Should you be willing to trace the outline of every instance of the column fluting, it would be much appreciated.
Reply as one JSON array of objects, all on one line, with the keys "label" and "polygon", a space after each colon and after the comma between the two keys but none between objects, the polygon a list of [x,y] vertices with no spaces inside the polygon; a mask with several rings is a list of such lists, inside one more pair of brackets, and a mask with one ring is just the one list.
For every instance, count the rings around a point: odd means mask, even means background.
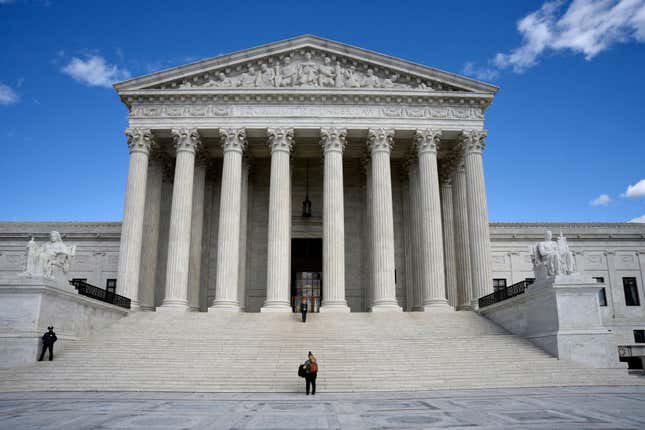
[{"label": "column fluting", "polygon": [[464,151],[467,188],[468,218],[470,243],[472,285],[473,294],[471,304],[474,309],[478,309],[478,299],[492,292],[492,273],[490,265],[490,241],[487,205],[482,156],[485,143],[486,132],[480,130],[462,131],[461,140],[464,146]]},{"label": "column fluting", "polygon": [[458,303],[457,296],[456,263],[455,265],[455,250],[453,216],[452,187],[451,177],[447,176],[442,179],[441,184],[441,204],[443,233],[444,255],[445,280],[446,284],[446,297],[450,306],[456,308]]},{"label": "column fluting", "polygon": [[246,309],[246,281],[247,253],[248,206],[249,198],[249,186],[250,164],[248,157],[242,161],[241,183],[240,224],[239,259],[238,292],[238,300],[241,312]]},{"label": "column fluting", "polygon": [[347,130],[343,129],[330,128],[321,130],[321,145],[323,149],[324,157],[323,204],[323,269],[324,291],[323,300],[320,308],[321,312],[333,311],[344,312],[350,312],[345,296],[345,257],[344,248],[345,244],[344,231],[344,197],[343,174],[343,153],[346,143]]},{"label": "column fluting", "polygon": [[125,132],[128,142],[130,157],[122,226],[121,231],[118,272],[117,293],[131,299],[131,309],[138,309],[139,292],[138,290],[139,284],[144,217],[146,196],[147,174],[150,149],[154,144],[154,139],[150,129],[140,128],[127,128]]},{"label": "column fluting", "polygon": [[377,128],[368,130],[368,148],[371,158],[372,226],[372,244],[373,260],[372,264],[373,276],[373,287],[372,311],[401,311],[396,298],[394,237],[390,153],[393,145],[394,129]]},{"label": "column fluting", "polygon": [[264,312],[291,312],[290,297],[290,231],[291,227],[290,198],[290,154],[293,147],[293,129],[287,128],[268,129],[268,142],[271,152],[271,162],[269,202],[268,237],[267,280],[266,301],[260,311]]},{"label": "column fluting", "polygon": [[222,149],[224,154],[220,201],[220,210],[218,236],[218,244],[216,285],[215,298],[210,309],[235,312],[240,311],[238,297],[240,222],[241,211],[242,159],[246,144],[246,132],[244,128],[232,129],[220,129]]},{"label": "column fluting", "polygon": [[450,309],[446,297],[442,230],[437,159],[437,149],[441,134],[440,130],[425,129],[416,131],[415,136],[416,148],[418,152],[419,164],[420,203],[422,260],[424,295],[424,312],[436,309]]},{"label": "column fluting", "polygon": [[201,273],[204,215],[205,181],[208,161],[203,151],[196,154],[194,173],[192,209],[191,220],[191,235],[188,286],[188,296],[189,306],[192,311],[200,311],[200,292],[202,280]]},{"label": "column fluting", "polygon": [[413,255],[414,275],[413,306],[412,311],[423,311],[423,268],[421,265],[422,258],[421,257],[422,250],[421,243],[421,231],[420,200],[419,169],[418,158],[415,150],[413,155],[410,160],[410,166],[409,173],[412,222],[412,239]]},{"label": "column fluting", "polygon": [[181,128],[171,130],[176,150],[176,158],[168,242],[168,254],[167,258],[165,292],[164,299],[159,310],[169,310],[188,311],[188,276],[190,253],[191,232],[195,155],[201,144],[199,133],[196,129]]},{"label": "column fluting", "polygon": [[161,194],[163,178],[163,169],[162,160],[158,155],[152,157],[149,162],[147,182],[143,229],[143,243],[142,241],[139,293],[139,304],[141,309],[151,311],[155,309],[155,294],[157,265],[159,242],[159,231],[161,200]]},{"label": "column fluting", "polygon": [[468,220],[468,211],[466,177],[463,160],[460,160],[452,176],[453,207],[454,223],[455,255],[456,267],[459,269],[456,271],[457,285],[457,310],[472,310],[472,290],[470,254],[470,246]]}]

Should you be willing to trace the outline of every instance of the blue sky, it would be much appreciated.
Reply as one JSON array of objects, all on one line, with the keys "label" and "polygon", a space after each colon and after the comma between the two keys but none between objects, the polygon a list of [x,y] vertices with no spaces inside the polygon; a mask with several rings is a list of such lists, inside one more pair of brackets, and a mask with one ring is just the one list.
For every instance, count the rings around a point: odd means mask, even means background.
[{"label": "blue sky", "polygon": [[123,135],[128,113],[109,84],[113,81],[298,35],[310,33],[450,71],[478,77],[501,87],[485,118],[489,136],[484,154],[490,221],[627,221],[641,217],[645,223],[645,107],[645,0],[505,1],[303,1],[220,2],[112,1],[108,2],[0,0],[0,184],[0,220],[104,221],[121,220],[129,152]]}]

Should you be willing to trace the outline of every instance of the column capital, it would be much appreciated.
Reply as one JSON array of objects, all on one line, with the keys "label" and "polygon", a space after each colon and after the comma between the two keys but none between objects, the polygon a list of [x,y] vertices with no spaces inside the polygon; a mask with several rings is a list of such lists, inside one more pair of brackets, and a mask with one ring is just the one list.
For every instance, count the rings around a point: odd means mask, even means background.
[{"label": "column capital", "polygon": [[485,145],[484,141],[487,136],[487,131],[483,130],[462,130],[459,140],[463,148],[465,154],[472,153],[479,153],[483,152]]},{"label": "column capital", "polygon": [[293,128],[269,128],[267,131],[268,140],[268,144],[272,153],[277,151],[290,152],[292,151],[294,142],[294,132]]},{"label": "column capital", "polygon": [[147,128],[126,128],[125,133],[130,153],[137,152],[141,152],[149,155],[151,149],[155,144],[155,140],[151,130]]},{"label": "column capital", "polygon": [[232,151],[239,152],[244,152],[246,148],[247,142],[246,132],[245,128],[223,128],[219,130],[220,136],[221,147],[224,152]]},{"label": "column capital", "polygon": [[201,145],[201,141],[199,133],[197,129],[193,128],[179,128],[177,129],[172,129],[171,133],[175,147],[177,152],[186,151],[194,153],[198,150]]},{"label": "column capital", "polygon": [[320,143],[323,149],[323,152],[334,151],[341,152],[341,153],[345,150],[346,142],[347,130],[343,128],[322,128],[320,131],[321,139]]},{"label": "column capital", "polygon": [[417,129],[414,136],[415,141],[416,149],[419,155],[430,152],[436,154],[441,138],[442,131],[439,129],[431,129]]},{"label": "column capital", "polygon": [[368,146],[368,151],[371,155],[376,152],[390,152],[393,146],[395,130],[390,128],[377,128],[373,129],[368,129],[368,138],[367,142]]}]

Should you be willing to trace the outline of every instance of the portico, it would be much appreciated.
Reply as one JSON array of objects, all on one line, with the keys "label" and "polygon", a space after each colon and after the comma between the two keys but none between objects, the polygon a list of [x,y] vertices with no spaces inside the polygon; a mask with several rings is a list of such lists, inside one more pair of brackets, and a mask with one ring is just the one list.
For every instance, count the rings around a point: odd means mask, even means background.
[{"label": "portico", "polygon": [[[323,239],[321,312],[424,310],[430,312],[472,308],[478,298],[492,291],[488,222],[482,158],[485,136],[483,114],[497,89],[488,84],[312,36],[305,36],[121,82],[115,86],[131,113],[126,133],[131,153],[119,261],[118,293],[130,297],[141,309],[286,312],[292,312],[291,239],[298,238]],[[300,210],[307,185],[312,204],[312,217],[303,217]]]}]

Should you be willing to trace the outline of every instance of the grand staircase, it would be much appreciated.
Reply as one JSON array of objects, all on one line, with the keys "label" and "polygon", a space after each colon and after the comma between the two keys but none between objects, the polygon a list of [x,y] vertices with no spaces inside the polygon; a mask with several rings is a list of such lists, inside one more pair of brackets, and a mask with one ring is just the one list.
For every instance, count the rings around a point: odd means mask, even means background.
[{"label": "grand staircase", "polygon": [[319,391],[332,392],[385,390],[422,390],[456,388],[563,386],[572,385],[645,385],[645,378],[628,374],[625,369],[593,369],[555,359],[525,340],[513,335],[476,313],[463,311],[442,313],[393,313],[312,314],[306,324],[299,322],[298,315],[245,313],[239,314],[137,312],[123,319],[89,339],[68,344],[52,363],[47,361],[24,367],[0,371],[0,391],[88,391],[99,390],[138,391],[245,392],[290,392],[302,390],[304,381],[297,377],[297,368],[310,350],[317,356],[320,368],[318,379]]}]

